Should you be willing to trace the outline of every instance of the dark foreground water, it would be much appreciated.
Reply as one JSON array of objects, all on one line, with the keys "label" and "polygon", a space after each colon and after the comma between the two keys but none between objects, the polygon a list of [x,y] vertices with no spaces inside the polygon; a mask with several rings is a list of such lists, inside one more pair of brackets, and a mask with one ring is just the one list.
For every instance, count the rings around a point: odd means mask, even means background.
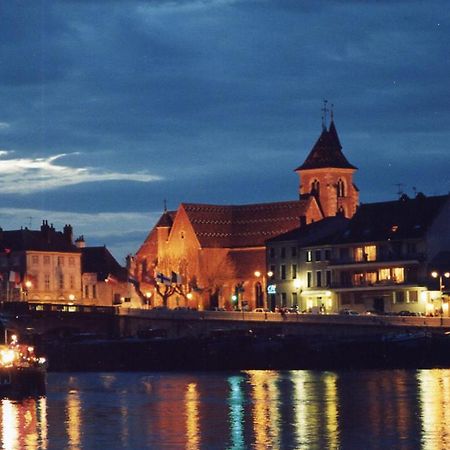
[{"label": "dark foreground water", "polygon": [[420,370],[414,371],[390,370],[384,371],[319,372],[315,371],[247,371],[228,373],[99,373],[48,374],[48,397],[20,401],[0,400],[0,432],[2,449],[217,449],[450,449],[450,370]]}]

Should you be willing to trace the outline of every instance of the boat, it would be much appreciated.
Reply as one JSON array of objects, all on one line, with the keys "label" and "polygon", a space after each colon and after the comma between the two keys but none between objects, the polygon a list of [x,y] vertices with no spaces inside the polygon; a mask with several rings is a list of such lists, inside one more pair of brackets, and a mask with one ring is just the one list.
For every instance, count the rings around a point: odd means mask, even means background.
[{"label": "boat", "polygon": [[45,395],[46,391],[46,377],[47,367],[46,358],[36,356],[33,346],[27,345],[19,344],[16,335],[12,335],[10,344],[4,344],[0,345],[0,398],[13,398],[36,397]]}]

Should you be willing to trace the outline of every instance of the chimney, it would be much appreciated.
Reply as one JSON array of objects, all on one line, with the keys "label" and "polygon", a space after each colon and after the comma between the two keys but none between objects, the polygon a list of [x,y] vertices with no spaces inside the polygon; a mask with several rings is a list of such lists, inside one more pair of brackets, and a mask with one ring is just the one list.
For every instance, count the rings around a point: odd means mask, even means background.
[{"label": "chimney", "polygon": [[63,229],[63,234],[66,241],[67,242],[70,244],[74,243],[73,242],[73,229],[71,225],[70,224],[66,224]]},{"label": "chimney", "polygon": [[82,235],[75,240],[75,244],[77,248],[81,249],[86,247],[86,242],[85,244],[84,236]]}]

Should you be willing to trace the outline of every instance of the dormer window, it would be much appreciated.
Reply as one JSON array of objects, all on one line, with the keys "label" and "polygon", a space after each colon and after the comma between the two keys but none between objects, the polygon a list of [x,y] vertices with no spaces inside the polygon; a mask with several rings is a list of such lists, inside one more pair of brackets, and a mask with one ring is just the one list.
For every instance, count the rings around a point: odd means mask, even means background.
[{"label": "dormer window", "polygon": [[316,179],[312,182],[311,187],[311,193],[314,194],[319,195],[320,191],[320,184],[318,180]]}]

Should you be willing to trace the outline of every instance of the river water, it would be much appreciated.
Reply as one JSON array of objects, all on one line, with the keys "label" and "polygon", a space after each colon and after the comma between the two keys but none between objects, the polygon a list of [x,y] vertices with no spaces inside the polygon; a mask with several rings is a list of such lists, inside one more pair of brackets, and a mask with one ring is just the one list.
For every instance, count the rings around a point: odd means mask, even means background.
[{"label": "river water", "polygon": [[450,370],[432,370],[340,371],[333,372],[307,371],[256,371],[197,373],[50,373],[48,377],[48,392],[45,398],[16,401],[6,399],[0,400],[0,432],[2,449],[190,449],[421,449],[450,449]]}]

